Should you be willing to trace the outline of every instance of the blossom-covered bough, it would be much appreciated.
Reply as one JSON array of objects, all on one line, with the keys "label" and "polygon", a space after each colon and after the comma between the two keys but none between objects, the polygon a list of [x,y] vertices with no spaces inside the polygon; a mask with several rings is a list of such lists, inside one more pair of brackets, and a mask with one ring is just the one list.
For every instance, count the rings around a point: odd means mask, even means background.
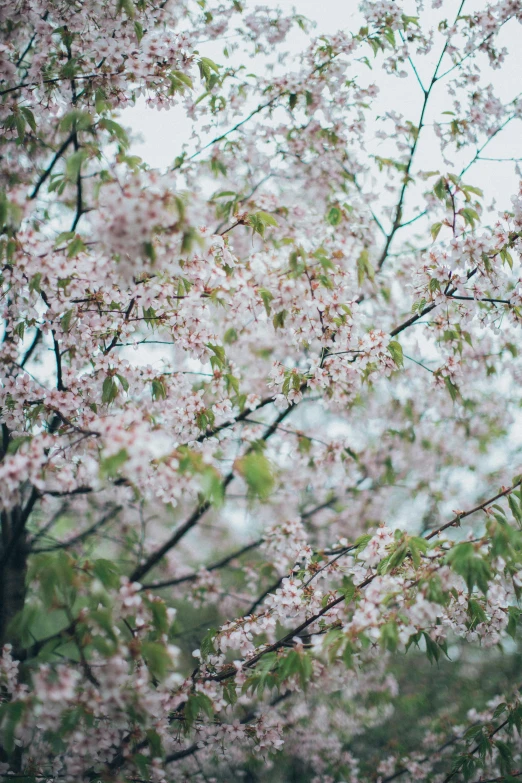
[{"label": "blossom-covered bough", "polygon": [[[515,69],[504,43],[520,35],[521,2],[363,2],[355,29],[316,39],[306,19],[235,0],[1,0],[1,251],[2,297],[0,499],[0,772],[6,780],[49,781],[297,780],[302,781],[513,780],[522,775],[522,714],[517,630],[522,579],[522,458],[520,447],[522,195],[516,193],[496,208],[473,182],[478,165],[508,176],[519,164],[501,145],[521,118]],[[152,170],[135,154],[119,113],[139,99],[160,110],[157,122],[172,123],[173,161],[165,171]],[[193,123],[193,136],[180,152],[175,136],[180,111]],[[418,104],[412,117],[393,96],[405,82]],[[405,710],[413,683],[417,712]]]}]

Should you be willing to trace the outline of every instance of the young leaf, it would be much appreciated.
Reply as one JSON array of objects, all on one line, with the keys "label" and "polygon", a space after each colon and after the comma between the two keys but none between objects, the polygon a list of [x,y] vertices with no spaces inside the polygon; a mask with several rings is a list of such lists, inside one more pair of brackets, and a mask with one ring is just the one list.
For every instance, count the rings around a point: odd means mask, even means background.
[{"label": "young leaf", "polygon": [[269,498],[275,484],[275,480],[272,466],[268,460],[262,452],[252,452],[236,461],[236,468],[246,481],[250,494],[265,501]]}]

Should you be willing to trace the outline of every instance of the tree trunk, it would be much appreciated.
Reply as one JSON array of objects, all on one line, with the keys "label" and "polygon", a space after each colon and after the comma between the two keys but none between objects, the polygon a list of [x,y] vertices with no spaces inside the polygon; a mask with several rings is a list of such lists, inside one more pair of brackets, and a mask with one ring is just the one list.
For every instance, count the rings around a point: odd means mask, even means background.
[{"label": "tree trunk", "polygon": [[9,513],[2,512],[2,543],[0,550],[0,648],[5,644],[12,641],[8,634],[8,627],[14,617],[23,609],[26,595],[27,547],[25,524],[28,514],[28,509],[23,510],[18,506]]}]

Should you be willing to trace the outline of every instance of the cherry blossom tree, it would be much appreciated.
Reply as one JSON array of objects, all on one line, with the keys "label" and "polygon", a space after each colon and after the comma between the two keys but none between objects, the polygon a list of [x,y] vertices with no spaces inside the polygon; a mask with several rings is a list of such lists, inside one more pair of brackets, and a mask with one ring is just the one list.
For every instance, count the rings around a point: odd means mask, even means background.
[{"label": "cherry blossom tree", "polygon": [[[0,503],[0,772],[6,780],[41,781],[381,781],[516,780],[522,773],[522,705],[517,674],[519,599],[522,588],[522,461],[520,436],[522,194],[515,192],[497,206],[473,179],[479,165],[516,174],[518,163],[502,146],[522,116],[514,61],[504,43],[520,33],[520,0],[493,0],[489,3],[391,0],[361,3],[361,25],[321,38],[301,15],[229,0],[1,0],[1,279],[2,293]],[[173,159],[166,170],[153,170],[135,154],[121,111],[144,100],[162,123],[172,123]],[[403,742],[393,733],[406,719],[404,693],[413,687],[420,706]],[[182,112],[194,129],[179,155],[174,136]],[[404,110],[394,96],[406,85],[412,99]],[[435,682],[451,687],[443,704]]]}]

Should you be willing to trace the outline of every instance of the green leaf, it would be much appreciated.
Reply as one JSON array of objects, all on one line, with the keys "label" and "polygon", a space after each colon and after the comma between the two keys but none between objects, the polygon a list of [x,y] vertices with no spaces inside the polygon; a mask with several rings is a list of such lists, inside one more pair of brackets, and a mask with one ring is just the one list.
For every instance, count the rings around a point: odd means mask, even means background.
[{"label": "green leaf", "polygon": [[187,726],[187,730],[191,728],[194,722],[202,712],[207,714],[209,718],[212,718],[214,713],[212,702],[206,694],[197,692],[195,693],[191,693],[186,702],[184,712]]},{"label": "green leaf", "polygon": [[428,633],[422,630],[422,637],[424,638],[426,646],[426,653],[430,663],[437,663],[443,651],[447,658],[447,655],[445,644],[438,644],[432,640]]},{"label": "green leaf", "polygon": [[211,502],[214,506],[219,507],[223,506],[224,498],[225,488],[218,472],[212,467],[210,467],[204,471],[201,478],[201,487],[204,497]]},{"label": "green leaf", "polygon": [[468,602],[468,614],[470,618],[470,630],[474,630],[477,625],[487,620],[487,616],[483,607],[478,601],[470,598]]},{"label": "green leaf", "polygon": [[219,74],[219,67],[214,61],[209,58],[205,57],[200,58],[200,63],[204,64],[207,67],[212,70],[216,73]]},{"label": "green leaf", "polygon": [[369,252],[367,248],[364,248],[361,252],[357,260],[357,274],[359,287],[363,282],[366,277],[373,282],[375,273],[372,265],[369,259]]},{"label": "green leaf", "polygon": [[291,650],[285,657],[278,662],[277,671],[280,680],[285,680],[298,673],[300,668],[299,653],[295,650]]},{"label": "green leaf", "polygon": [[508,497],[508,503],[511,511],[518,525],[522,528],[522,513],[520,505],[518,504],[514,495],[510,494]]},{"label": "green leaf", "polygon": [[478,214],[475,210],[470,207],[464,207],[459,210],[459,214],[464,218],[466,224],[474,228],[476,222],[479,222],[480,219]]},{"label": "green leaf", "polygon": [[326,216],[327,221],[333,226],[336,226],[340,224],[342,220],[342,212],[340,208],[333,205],[329,210]]},{"label": "green leaf", "polygon": [[381,626],[380,632],[380,642],[383,647],[391,652],[395,652],[397,648],[399,640],[398,628],[395,621],[390,621]]},{"label": "green leaf", "polygon": [[13,701],[2,704],[0,708],[0,720],[2,727],[2,734],[3,746],[8,754],[12,753],[15,748],[15,734],[16,728],[23,715],[25,704],[21,701]]},{"label": "green leaf", "polygon": [[492,716],[494,720],[501,716],[507,709],[507,705],[504,701],[503,703],[499,704],[495,709]]},{"label": "green leaf", "polygon": [[210,362],[213,369],[217,369],[221,370],[224,369],[226,362],[226,355],[224,347],[220,345],[216,345],[208,343],[206,347],[210,349],[214,355],[210,357]]},{"label": "green leaf", "polygon": [[274,315],[272,321],[275,329],[282,328],[284,327],[285,320],[288,314],[288,312],[285,308]]},{"label": "green leaf", "polygon": [[276,219],[269,213],[263,211],[259,211],[248,216],[248,223],[252,228],[254,232],[259,234],[263,239],[265,234],[265,230],[267,226],[277,226],[278,224]]},{"label": "green leaf", "polygon": [[123,376],[117,372],[116,376],[118,379],[124,391],[127,392],[129,389],[129,383],[127,379]]},{"label": "green leaf", "polygon": [[396,44],[395,37],[393,30],[390,28],[385,28],[384,31],[384,35],[389,42],[394,48]]},{"label": "green leaf", "polygon": [[399,367],[403,367],[404,361],[403,356],[403,352],[401,344],[395,340],[391,340],[388,345],[388,349],[395,364]]},{"label": "green leaf", "polygon": [[172,661],[169,654],[164,645],[156,642],[152,642],[144,641],[141,647],[141,654],[151,672],[157,679],[161,680],[165,677],[172,665]]},{"label": "green leaf", "polygon": [[143,29],[142,25],[138,22],[134,22],[134,27],[138,43],[140,43],[143,37],[144,32]]},{"label": "green leaf", "polygon": [[389,572],[398,567],[403,563],[406,558],[408,554],[408,549],[406,545],[402,544],[395,549],[386,559],[385,557],[386,565],[382,570],[382,572],[385,573]]},{"label": "green leaf", "polygon": [[513,606],[509,606],[508,611],[509,621],[506,630],[509,635],[514,639],[516,638],[516,633],[518,624],[522,611],[522,610],[517,607]]},{"label": "green leaf", "polygon": [[162,601],[155,600],[148,602],[148,605],[152,614],[153,619],[153,623],[157,631],[161,634],[167,634],[169,630],[169,623],[166,604]]},{"label": "green leaf", "polygon": [[66,162],[66,176],[69,181],[76,182],[80,175],[82,165],[87,156],[87,153],[83,148],[69,155]]},{"label": "green leaf", "polygon": [[408,541],[408,547],[412,560],[414,568],[418,569],[421,564],[421,555],[427,551],[428,545],[427,541],[420,537],[411,537]]},{"label": "green leaf", "polygon": [[128,460],[128,454],[126,449],[121,449],[116,453],[106,458],[101,461],[100,472],[102,477],[113,477],[118,474],[120,467]]},{"label": "green leaf", "polygon": [[123,127],[113,120],[108,118],[103,118],[99,123],[99,127],[104,129],[108,131],[110,135],[116,138],[120,143],[122,147],[126,149],[129,145],[129,139],[127,134]]},{"label": "green leaf", "polygon": [[113,402],[116,398],[118,394],[118,386],[113,376],[107,376],[104,380],[102,390],[102,403],[109,404]]},{"label": "green leaf", "polygon": [[461,189],[467,194],[468,193],[472,193],[481,197],[484,195],[482,189],[479,188],[474,186],[468,185],[461,185]]},{"label": "green leaf", "polygon": [[342,656],[343,661],[346,667],[350,670],[353,666],[353,658],[354,650],[351,644],[348,642],[345,647]]},{"label": "green leaf", "polygon": [[354,551],[356,555],[360,554],[366,547],[372,538],[372,534],[364,534],[356,539],[354,543]]},{"label": "green leaf", "polygon": [[119,15],[124,11],[129,19],[133,19],[135,14],[135,9],[132,0],[118,0],[117,4],[117,8],[116,10]]},{"label": "green leaf", "polygon": [[26,603],[22,610],[17,613],[9,623],[8,628],[9,638],[19,641],[22,645],[28,645],[34,642],[34,636],[32,628],[39,615],[41,610],[39,606]]},{"label": "green leaf", "polygon": [[437,238],[439,233],[442,227],[442,223],[441,222],[437,222],[432,225],[430,231],[434,242]]},{"label": "green leaf", "polygon": [[445,200],[447,193],[447,185],[445,179],[442,177],[440,177],[435,184],[433,188],[433,191],[436,197],[440,200]]},{"label": "green leaf", "polygon": [[451,565],[452,569],[462,577],[466,583],[470,594],[476,585],[484,594],[488,592],[488,584],[491,577],[491,571],[488,562],[482,557],[476,554],[472,543],[467,542],[463,542],[455,545],[446,556],[446,562]]},{"label": "green leaf", "polygon": [[93,568],[93,572],[97,579],[102,583],[104,587],[111,589],[116,589],[120,583],[120,572],[114,561],[101,558],[94,561]]},{"label": "green leaf", "polygon": [[62,232],[56,237],[54,245],[56,248],[60,246],[63,242],[66,242],[71,239],[75,236],[74,232],[64,231],[66,232]]},{"label": "green leaf", "polygon": [[511,270],[512,268],[513,270],[513,258],[512,256],[506,247],[504,247],[500,252],[500,257],[503,262],[503,263],[507,263]]},{"label": "green leaf", "polygon": [[32,131],[36,133],[37,127],[35,118],[33,112],[27,107],[20,107],[20,111],[23,115],[27,123],[30,127]]},{"label": "green leaf", "polygon": [[10,118],[11,122],[7,124],[15,127],[17,132],[18,138],[18,143],[23,142],[25,135],[25,131],[26,121],[22,113],[17,112],[12,114]]},{"label": "green leaf", "polygon": [[407,29],[409,25],[413,25],[418,27],[420,26],[419,21],[419,17],[411,16],[403,14],[402,15],[402,19],[405,31]]},{"label": "green leaf", "polygon": [[444,379],[445,384],[448,391],[453,402],[457,400],[459,393],[458,387],[454,384],[447,375]]},{"label": "green leaf", "polygon": [[74,314],[74,310],[68,310],[63,315],[60,320],[60,326],[66,334],[69,330],[71,325],[71,321]]},{"label": "green leaf", "polygon": [[165,400],[167,397],[167,388],[163,380],[159,379],[152,379],[152,396],[153,400]]},{"label": "green leaf", "polygon": [[351,577],[344,575],[342,579],[341,587],[337,589],[343,595],[346,603],[350,603],[352,600],[355,594],[356,587]]},{"label": "green leaf", "polygon": [[265,501],[269,498],[274,487],[275,481],[272,465],[262,452],[255,451],[247,455],[236,461],[236,468],[246,481],[250,495]]},{"label": "green leaf", "polygon": [[237,692],[236,687],[234,682],[226,682],[224,687],[223,692],[224,697],[228,704],[233,705],[237,702]]},{"label": "green leaf", "polygon": [[86,246],[81,237],[77,235],[73,239],[69,244],[67,250],[67,257],[72,258],[76,256],[81,252],[83,252],[86,250]]},{"label": "green leaf", "polygon": [[40,293],[40,286],[42,277],[42,273],[35,273],[31,278],[29,284],[29,291],[33,292],[34,291]]},{"label": "green leaf", "polygon": [[304,652],[299,655],[299,676],[301,687],[304,689],[306,689],[308,683],[312,676],[313,672],[313,668],[311,656],[308,653]]},{"label": "green leaf", "polygon": [[230,327],[232,328],[227,329],[223,336],[223,342],[226,344],[232,344],[238,341],[238,334],[236,328]]},{"label": "green leaf", "polygon": [[258,292],[263,302],[267,315],[270,315],[271,309],[270,304],[274,297],[272,293],[265,288],[260,288]]},{"label": "green leaf", "polygon": [[103,630],[112,642],[116,642],[118,637],[116,633],[112,615],[109,609],[105,608],[97,608],[89,610],[89,624],[93,623]]},{"label": "green leaf", "polygon": [[500,763],[500,768],[502,773],[510,772],[512,770],[513,760],[513,754],[511,749],[507,743],[501,740],[495,740],[495,746],[497,750]]},{"label": "green leaf", "polygon": [[214,643],[214,639],[217,633],[217,628],[210,628],[202,639],[200,645],[200,651],[204,660],[210,655],[216,653],[216,649]]},{"label": "green leaf", "polygon": [[30,577],[39,581],[40,595],[44,604],[47,609],[54,608],[58,605],[62,606],[70,606],[75,596],[74,582],[75,576],[72,558],[63,551],[49,553],[42,553],[34,557],[29,569]]},{"label": "green leaf", "polygon": [[178,92],[184,93],[187,87],[193,90],[193,84],[192,80],[189,75],[181,71],[177,70],[172,70],[168,77],[171,84],[171,93]]},{"label": "green leaf", "polygon": [[78,109],[74,109],[64,115],[60,122],[59,126],[61,131],[68,132],[72,131],[73,129],[77,131],[85,131],[92,127],[93,123],[93,119],[89,113]]}]

